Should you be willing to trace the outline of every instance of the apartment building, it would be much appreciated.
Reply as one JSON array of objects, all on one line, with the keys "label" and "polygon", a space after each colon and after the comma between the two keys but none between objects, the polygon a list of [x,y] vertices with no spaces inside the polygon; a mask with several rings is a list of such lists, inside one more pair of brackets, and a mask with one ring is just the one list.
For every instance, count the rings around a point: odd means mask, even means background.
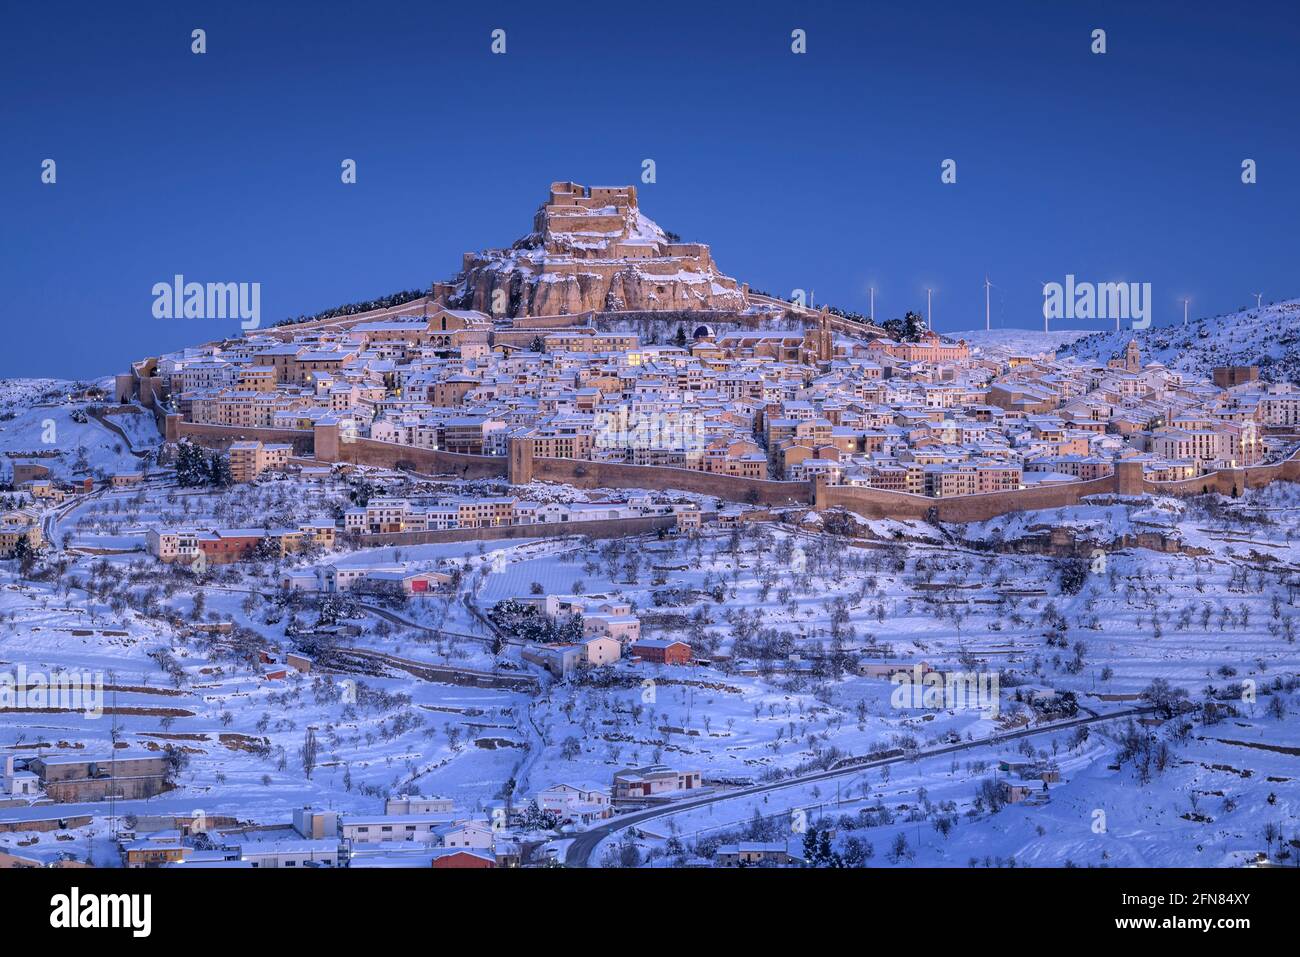
[{"label": "apartment building", "polygon": [[250,483],[268,469],[283,469],[287,467],[292,451],[292,446],[287,444],[266,444],[259,441],[239,441],[231,444],[229,451],[229,462],[233,481],[240,483]]}]

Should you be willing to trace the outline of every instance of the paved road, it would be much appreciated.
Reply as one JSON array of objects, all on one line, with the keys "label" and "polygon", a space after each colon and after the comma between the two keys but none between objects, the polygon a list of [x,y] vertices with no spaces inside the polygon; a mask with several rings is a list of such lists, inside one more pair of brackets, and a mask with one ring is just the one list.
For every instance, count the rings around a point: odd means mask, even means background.
[{"label": "paved road", "polygon": [[565,862],[568,867],[586,867],[595,848],[606,838],[619,831],[646,821],[703,806],[789,787],[831,779],[906,761],[939,756],[992,745],[1020,738],[1066,730],[1074,727],[1150,713],[1152,708],[1134,708],[1108,714],[1075,719],[1048,726],[1026,728],[921,752],[915,759],[903,755],[810,774],[773,783],[725,792],[694,800],[680,802],[664,807],[626,814],[579,834],[568,847]]},{"label": "paved road", "polygon": [[58,533],[58,525],[73,511],[92,500],[103,497],[110,488],[102,487],[81,495],[74,496],[44,514],[42,521],[42,533],[45,539],[56,553],[62,551]]}]

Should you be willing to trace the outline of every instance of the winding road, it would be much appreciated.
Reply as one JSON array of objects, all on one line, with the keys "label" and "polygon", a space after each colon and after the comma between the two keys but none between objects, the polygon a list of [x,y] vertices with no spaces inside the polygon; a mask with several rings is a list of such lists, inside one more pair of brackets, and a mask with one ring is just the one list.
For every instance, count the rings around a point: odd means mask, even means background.
[{"label": "winding road", "polygon": [[935,757],[988,746],[1016,739],[1066,730],[1075,727],[1151,713],[1153,708],[1134,708],[1108,714],[1075,719],[1046,726],[1025,728],[980,739],[923,751],[912,757],[902,755],[804,775],[772,783],[726,792],[624,815],[608,821],[579,834],[566,849],[565,864],[570,867],[587,867],[592,854],[600,843],[617,832],[647,821],[715,803],[859,773],[866,770],[909,761]]}]

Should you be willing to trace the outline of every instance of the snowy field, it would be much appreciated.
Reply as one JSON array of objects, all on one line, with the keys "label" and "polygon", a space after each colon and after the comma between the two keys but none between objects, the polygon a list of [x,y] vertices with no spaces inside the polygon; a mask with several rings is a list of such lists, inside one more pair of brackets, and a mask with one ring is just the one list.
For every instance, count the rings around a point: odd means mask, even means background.
[{"label": "snowy field", "polygon": [[[0,478],[11,475],[15,461],[32,462],[47,466],[56,477],[67,479],[87,476],[102,479],[119,472],[137,472],[149,466],[161,439],[152,414],[133,406],[131,413],[110,415],[108,420],[123,430],[125,438],[86,413],[89,408],[112,408],[112,378],[93,383],[76,383],[60,380],[0,380],[0,448],[6,453],[0,461]],[[101,389],[106,398],[94,400],[69,397],[89,387]]]}]

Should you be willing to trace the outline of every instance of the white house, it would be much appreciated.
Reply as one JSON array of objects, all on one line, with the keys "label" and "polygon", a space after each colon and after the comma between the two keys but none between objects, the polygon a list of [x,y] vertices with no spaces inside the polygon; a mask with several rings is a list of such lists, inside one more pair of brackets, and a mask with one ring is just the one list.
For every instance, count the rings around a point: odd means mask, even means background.
[{"label": "white house", "polygon": [[640,620],[636,616],[628,614],[619,615],[600,613],[592,613],[583,616],[583,634],[605,636],[627,645],[638,641],[641,636]]},{"label": "white house", "polygon": [[31,771],[16,771],[14,767],[14,755],[5,755],[3,769],[3,778],[0,782],[3,786],[3,794],[15,797],[34,796],[40,792],[39,776]]},{"label": "white house", "polygon": [[588,823],[610,817],[612,813],[609,789],[595,784],[581,782],[576,784],[560,783],[549,786],[538,793],[537,802],[539,808],[559,815],[562,822]]},{"label": "white house", "polygon": [[613,599],[600,593],[588,596],[570,595],[547,595],[543,611],[547,617],[553,619],[578,614],[582,615],[597,614],[618,616],[631,614],[632,607],[629,602]]},{"label": "white house", "polygon": [[450,848],[457,847],[465,848],[492,849],[494,845],[494,834],[492,829],[487,823],[479,821],[468,821],[444,825],[434,830],[442,846]]},{"label": "white house", "polygon": [[587,665],[598,666],[613,663],[621,658],[622,646],[618,640],[601,635],[585,638],[578,644],[583,650],[583,660]]}]

